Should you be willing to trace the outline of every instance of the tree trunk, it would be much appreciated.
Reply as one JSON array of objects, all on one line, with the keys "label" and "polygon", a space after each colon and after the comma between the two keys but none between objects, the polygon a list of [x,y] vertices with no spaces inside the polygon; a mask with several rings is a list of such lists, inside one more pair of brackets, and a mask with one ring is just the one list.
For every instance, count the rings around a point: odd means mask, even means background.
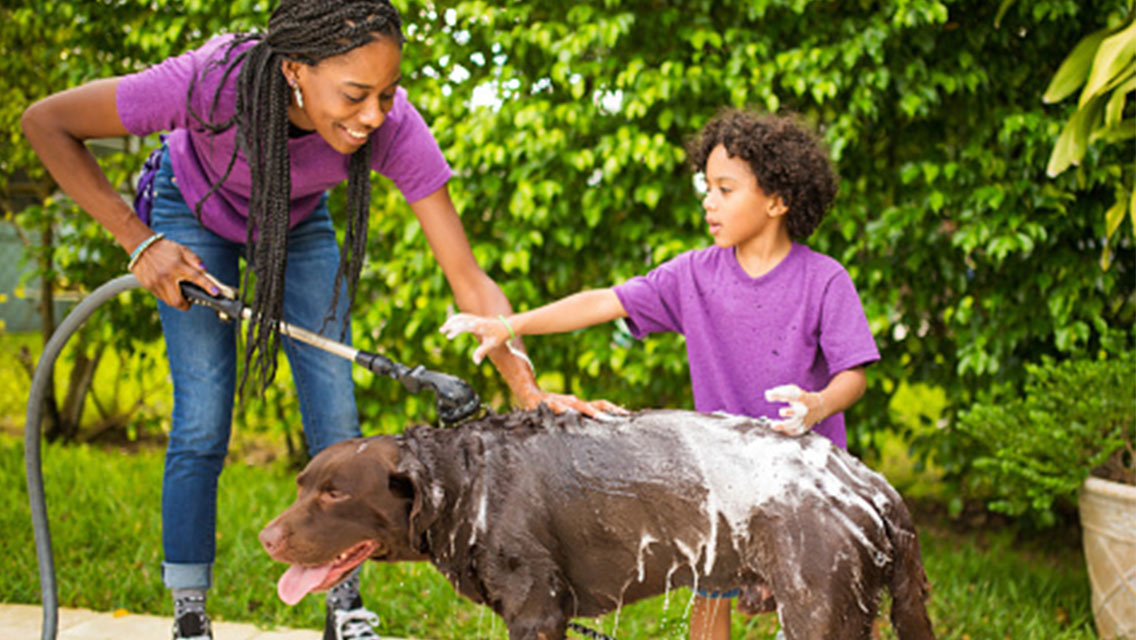
[{"label": "tree trunk", "polygon": [[72,442],[76,440],[80,429],[82,414],[95,372],[106,346],[98,343],[95,347],[93,357],[88,355],[85,350],[79,349],[70,373],[68,386],[61,411],[58,416],[60,437],[66,442]]},{"label": "tree trunk", "polygon": [[[41,320],[41,332],[44,348],[47,345],[55,330],[54,301],[54,285],[52,265],[53,260],[54,236],[52,224],[48,222],[41,231],[42,253],[40,267],[43,274],[41,278],[41,291],[39,308]],[[44,399],[42,432],[49,441],[54,441],[67,437],[62,432],[61,418],[53,384],[48,384]]]}]

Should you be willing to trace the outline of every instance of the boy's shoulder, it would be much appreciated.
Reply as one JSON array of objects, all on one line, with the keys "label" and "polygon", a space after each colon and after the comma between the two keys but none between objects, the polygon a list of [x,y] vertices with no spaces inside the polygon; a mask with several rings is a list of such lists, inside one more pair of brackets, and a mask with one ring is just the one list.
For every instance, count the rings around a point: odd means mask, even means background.
[{"label": "boy's shoulder", "polygon": [[[660,276],[690,280],[729,278],[748,282],[748,277],[743,277],[743,272],[738,265],[732,249],[712,245],[705,248],[687,250],[667,260],[651,271]],[[803,276],[813,283],[827,283],[838,277],[849,277],[846,269],[838,260],[800,243],[794,243],[790,253],[772,278],[776,281]]]},{"label": "boy's shoulder", "polygon": [[728,260],[734,259],[732,249],[726,249],[713,245],[704,248],[687,250],[675,256],[662,264],[685,265],[698,269],[723,264]]},{"label": "boy's shoulder", "polygon": [[841,273],[846,271],[843,265],[837,260],[828,255],[812,249],[806,245],[799,243],[794,243],[794,251],[797,255],[798,260],[810,268],[816,269],[826,272]]}]

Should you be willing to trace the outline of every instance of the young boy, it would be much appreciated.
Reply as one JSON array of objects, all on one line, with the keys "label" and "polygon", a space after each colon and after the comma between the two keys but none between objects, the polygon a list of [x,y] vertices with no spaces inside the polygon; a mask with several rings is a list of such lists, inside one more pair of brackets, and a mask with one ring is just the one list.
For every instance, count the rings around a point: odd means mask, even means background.
[{"label": "young boy", "polygon": [[[637,339],[654,332],[673,331],[685,335],[695,408],[704,412],[722,411],[755,417],[772,415],[784,401],[774,428],[794,436],[812,429],[846,448],[843,411],[855,403],[867,388],[864,366],[880,358],[854,285],[840,263],[801,244],[821,222],[836,193],[836,179],[825,151],[813,136],[790,117],[760,116],[742,110],[727,110],[709,122],[687,148],[694,171],[705,171],[706,193],[702,202],[714,246],[681,254],[648,273],[611,288],[581,292],[545,306],[505,318],[455,315],[441,327],[450,339],[467,330],[480,340],[474,360],[516,336],[566,332],[624,317]],[[692,640],[728,640],[730,621],[729,599],[738,595],[736,590],[726,593],[700,593],[693,603],[690,626]]]}]

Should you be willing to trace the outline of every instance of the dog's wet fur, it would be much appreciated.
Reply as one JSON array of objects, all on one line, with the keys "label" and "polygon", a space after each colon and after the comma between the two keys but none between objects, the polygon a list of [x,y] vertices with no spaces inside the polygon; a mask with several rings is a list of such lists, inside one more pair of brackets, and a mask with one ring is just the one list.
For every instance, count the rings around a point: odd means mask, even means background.
[{"label": "dog's wet fur", "polygon": [[869,638],[883,588],[892,593],[892,623],[901,640],[933,639],[925,604],[928,588],[912,519],[899,494],[880,476],[818,434],[794,438],[772,431],[765,420],[681,411],[648,411],[606,422],[542,410],[490,416],[452,429],[415,427],[400,435],[356,439],[335,444],[316,456],[298,478],[298,500],[262,530],[261,541],[275,560],[304,566],[335,564],[335,579],[353,569],[360,549],[380,561],[429,561],[437,567],[463,596],[488,606],[505,620],[511,640],[561,640],[571,618],[600,616],[625,604],[684,586],[723,591],[742,586],[768,585],[788,640],[856,640]]}]

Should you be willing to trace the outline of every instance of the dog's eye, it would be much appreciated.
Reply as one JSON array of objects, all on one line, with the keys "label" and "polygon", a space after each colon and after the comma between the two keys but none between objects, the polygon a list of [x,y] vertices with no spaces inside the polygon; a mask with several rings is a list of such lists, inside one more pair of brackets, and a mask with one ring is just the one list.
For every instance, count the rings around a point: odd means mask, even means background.
[{"label": "dog's eye", "polygon": [[350,495],[346,493],[332,488],[324,489],[323,493],[324,497],[330,500],[335,501],[346,499]]}]

